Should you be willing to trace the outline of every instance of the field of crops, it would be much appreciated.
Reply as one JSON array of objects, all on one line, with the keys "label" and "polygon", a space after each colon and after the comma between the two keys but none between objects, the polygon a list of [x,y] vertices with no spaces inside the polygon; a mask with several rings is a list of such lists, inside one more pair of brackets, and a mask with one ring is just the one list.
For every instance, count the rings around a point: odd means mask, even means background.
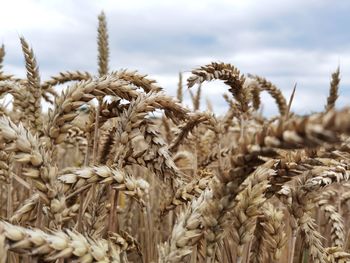
[{"label": "field of crops", "polygon": [[[113,71],[109,68],[109,50],[106,18],[103,12],[98,16],[98,74],[78,71],[64,71],[42,82],[33,50],[24,37],[20,38],[27,74],[24,80],[1,70],[5,58],[5,46],[0,48],[0,97],[11,97],[11,103],[0,105],[0,262],[85,262],[204,263],[218,262],[229,263],[270,262],[274,263],[313,262],[350,262],[349,220],[350,204],[350,108],[335,109],[340,79],[339,68],[332,74],[328,98],[323,112],[301,116],[291,111],[295,93],[285,95],[274,85],[264,78],[256,75],[243,75],[234,65],[216,62],[194,69],[184,85],[180,72],[176,98],[167,95],[154,80],[132,69]],[[206,111],[201,111],[201,90],[208,81],[220,81],[227,85],[228,93],[223,95],[228,105],[228,110],[222,117],[215,114],[209,100]],[[280,115],[270,118],[262,116],[260,96],[265,91],[274,98]],[[191,95],[193,106],[187,107],[182,104],[185,85]],[[51,104],[48,113],[42,110],[43,103]],[[64,91],[58,95],[58,87],[64,85]]]}]

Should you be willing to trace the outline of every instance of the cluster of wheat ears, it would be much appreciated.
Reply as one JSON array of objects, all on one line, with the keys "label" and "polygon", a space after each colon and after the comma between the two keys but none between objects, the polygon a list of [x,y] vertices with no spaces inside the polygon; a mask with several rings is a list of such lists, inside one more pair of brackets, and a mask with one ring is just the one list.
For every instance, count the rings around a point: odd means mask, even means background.
[{"label": "cluster of wheat ears", "polygon": [[[350,262],[350,234],[348,225],[350,208],[350,137],[350,108],[339,110],[333,109],[338,96],[339,68],[332,76],[327,103],[323,112],[299,116],[290,111],[294,92],[287,101],[279,89],[264,78],[254,75],[245,76],[232,64],[212,63],[193,70],[187,82],[194,109],[182,106],[183,92],[181,73],[176,98],[169,97],[154,81],[136,71],[122,70],[111,72],[108,67],[109,53],[105,14],[101,13],[98,18],[98,76],[78,71],[64,71],[44,82],[40,80],[38,67],[33,51],[24,38],[20,38],[25,60],[26,78],[20,79],[1,71],[1,67],[5,52],[3,45],[0,50],[0,95],[11,95],[11,104],[0,106],[0,262],[157,262],[161,263],[194,262]],[[209,102],[207,112],[200,111],[202,82],[220,80],[228,86],[229,93],[223,95],[229,106],[225,116],[215,116]],[[279,110],[279,116],[267,119],[259,113],[261,91],[267,91],[275,100]],[[47,113],[42,111],[42,99],[52,104]],[[70,84],[59,96],[57,85]]]}]

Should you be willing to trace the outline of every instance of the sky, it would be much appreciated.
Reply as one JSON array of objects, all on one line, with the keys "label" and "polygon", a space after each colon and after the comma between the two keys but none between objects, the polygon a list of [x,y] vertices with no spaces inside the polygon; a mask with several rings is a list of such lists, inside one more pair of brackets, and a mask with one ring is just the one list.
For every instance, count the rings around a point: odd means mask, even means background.
[{"label": "sky", "polygon": [[[288,100],[296,82],[297,88],[292,110],[298,113],[303,114],[322,110],[326,102],[331,74],[339,66],[341,71],[340,94],[337,104],[339,108],[350,105],[350,17],[347,13],[350,9],[350,1],[312,0],[178,0],[135,0],[15,0],[3,1],[0,11],[0,43],[4,43],[6,50],[4,69],[6,73],[25,77],[24,60],[20,45],[19,37],[23,35],[33,48],[39,65],[41,79],[45,80],[61,71],[70,70],[85,70],[93,73],[97,73],[97,16],[103,10],[107,17],[110,45],[110,70],[126,68],[145,74],[154,79],[171,95],[175,95],[177,86],[179,72],[183,72],[186,79],[189,75],[191,70],[212,61],[230,63],[240,69],[243,74],[256,74],[264,76],[282,90]],[[205,109],[205,97],[210,100],[217,114],[222,114],[228,108],[221,95],[228,90],[222,83],[216,81],[203,85],[202,109]],[[264,114],[272,115],[277,113],[277,108],[272,99],[265,92],[262,96]],[[187,89],[185,104],[191,105]]]}]

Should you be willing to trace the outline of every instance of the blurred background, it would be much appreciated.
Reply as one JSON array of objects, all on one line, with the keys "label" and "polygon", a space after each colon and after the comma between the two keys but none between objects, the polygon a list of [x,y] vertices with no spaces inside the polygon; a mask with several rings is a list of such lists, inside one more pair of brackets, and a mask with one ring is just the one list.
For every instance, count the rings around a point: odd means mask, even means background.
[{"label": "blurred background", "polygon": [[[20,47],[19,36],[23,35],[33,48],[39,65],[42,81],[63,70],[83,70],[95,73],[97,69],[97,16],[103,9],[107,17],[110,45],[110,70],[125,68],[147,74],[154,79],[171,95],[175,95],[180,71],[184,73],[184,79],[189,76],[190,71],[199,66],[215,61],[231,63],[240,69],[243,74],[250,73],[262,75],[282,89],[288,99],[296,82],[297,88],[292,110],[301,114],[322,110],[326,102],[331,74],[339,65],[341,74],[340,95],[337,106],[342,107],[350,104],[350,17],[348,13],[350,9],[350,1],[276,0],[236,0],[165,1],[157,0],[140,1],[104,0],[93,1],[89,0],[13,0],[2,1],[0,12],[0,43],[5,44],[6,52],[4,64],[5,73],[25,77],[24,59]],[[202,90],[203,98],[209,98],[217,114],[223,113],[227,106],[221,95],[227,90],[223,84],[217,82],[204,85]],[[277,113],[277,108],[268,95],[263,95],[263,113],[268,116]],[[191,105],[189,94],[186,92],[187,99],[186,104]]]}]

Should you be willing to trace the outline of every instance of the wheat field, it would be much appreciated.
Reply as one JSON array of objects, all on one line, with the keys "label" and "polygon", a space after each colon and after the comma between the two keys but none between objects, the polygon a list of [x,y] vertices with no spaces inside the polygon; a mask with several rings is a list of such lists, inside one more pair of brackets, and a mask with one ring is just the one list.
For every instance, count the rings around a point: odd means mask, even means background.
[{"label": "wheat field", "polygon": [[[193,104],[190,108],[183,105],[184,84],[180,72],[176,99],[167,95],[155,81],[137,71],[126,69],[112,71],[109,67],[109,50],[106,18],[103,12],[98,17],[97,45],[98,49],[98,75],[79,71],[64,71],[42,82],[33,50],[24,37],[19,38],[25,59],[26,79],[18,78],[2,70],[5,48],[0,48],[0,95],[11,97],[11,102],[0,106],[0,262],[83,262],[205,263],[218,262],[229,263],[270,262],[274,263],[313,262],[350,262],[349,204],[350,200],[350,108],[335,110],[340,80],[339,68],[332,74],[327,104],[322,112],[301,116],[291,111],[295,88],[291,96],[286,98],[277,87],[263,77],[249,74],[244,76],[234,65],[218,62],[213,62],[193,70],[186,82]],[[202,85],[213,80],[225,82],[229,92],[223,95],[229,108],[223,116],[215,115],[209,100],[206,111],[200,111]],[[278,106],[279,116],[265,118],[261,113],[260,93],[264,91],[272,96]],[[47,113],[42,110],[43,101],[51,105]],[[59,84],[65,87],[60,95],[57,91]]]}]

